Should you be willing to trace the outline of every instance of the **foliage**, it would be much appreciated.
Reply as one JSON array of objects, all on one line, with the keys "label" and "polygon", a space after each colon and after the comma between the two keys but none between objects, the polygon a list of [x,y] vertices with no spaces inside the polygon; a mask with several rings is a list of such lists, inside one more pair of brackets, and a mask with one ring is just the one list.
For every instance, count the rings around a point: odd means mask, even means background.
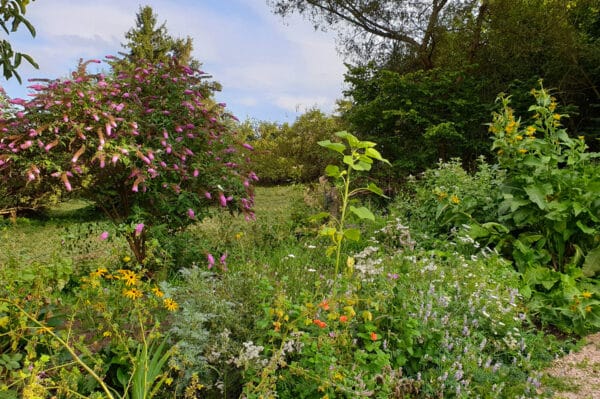
[{"label": "foliage", "polygon": [[343,115],[360,137],[380,143],[383,155],[393,164],[395,176],[404,176],[420,172],[429,167],[439,160],[447,161],[454,157],[460,157],[468,164],[473,164],[478,156],[487,152],[487,135],[481,123],[489,114],[489,108],[481,99],[480,93],[486,83],[467,73],[446,71],[439,69],[402,74],[369,66],[351,68],[346,75],[346,81],[350,83],[350,89],[345,93],[352,98],[353,106]]},{"label": "foliage", "polygon": [[260,177],[262,184],[272,184],[305,183],[315,181],[320,175],[327,164],[331,161],[331,157],[326,156],[314,150],[318,141],[334,138],[334,133],[340,130],[341,126],[339,118],[328,116],[316,109],[312,109],[298,117],[292,125],[287,124],[279,125],[263,122],[254,127],[247,123],[240,128],[241,133],[247,132],[248,140],[253,146],[255,150],[252,159],[252,167]]},{"label": "foliage", "polygon": [[392,0],[366,1],[348,0],[321,0],[315,1],[293,0],[269,0],[270,5],[275,13],[284,16],[297,12],[311,20],[314,24],[328,29],[332,27],[338,31],[341,44],[347,54],[354,57],[359,63],[374,61],[384,62],[393,57],[402,57],[424,69],[428,69],[434,66],[434,55],[436,51],[436,45],[445,29],[450,27],[451,21],[465,11],[476,8],[478,2],[469,1],[463,2],[448,0],[418,1]]},{"label": "foliage", "polygon": [[[16,32],[21,24],[25,26],[32,36],[35,37],[36,33],[34,26],[24,17],[26,9],[31,0],[3,0],[0,4],[0,26],[7,36],[12,32]],[[20,52],[15,52],[7,39],[0,40],[0,65],[2,66],[4,78],[9,79],[14,76],[21,84],[21,79],[16,69],[21,65],[23,58],[33,67],[38,68],[38,65],[31,56]]]},{"label": "foliage", "polygon": [[84,62],[70,79],[57,80],[31,86],[37,92],[31,101],[16,99],[10,101],[24,107],[25,111],[2,121],[4,128],[0,145],[0,173],[3,184],[15,191],[32,187],[63,187],[62,193],[74,192],[79,196],[95,202],[120,228],[140,263],[146,258],[146,243],[154,228],[174,232],[202,218],[210,204],[218,203],[224,208],[241,210],[251,218],[252,194],[250,182],[258,178],[244,166],[249,146],[237,141],[232,130],[232,117],[210,98],[211,91],[203,82],[204,74],[171,60],[167,63],[128,65],[114,59],[112,65],[118,66],[116,74],[88,74]]}]

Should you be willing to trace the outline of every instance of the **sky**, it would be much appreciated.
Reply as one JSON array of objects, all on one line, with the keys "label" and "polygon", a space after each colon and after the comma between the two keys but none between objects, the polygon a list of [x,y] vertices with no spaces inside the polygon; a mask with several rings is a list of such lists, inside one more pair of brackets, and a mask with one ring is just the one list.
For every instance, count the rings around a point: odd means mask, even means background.
[{"label": "sky", "polygon": [[217,101],[226,103],[229,110],[241,120],[250,119],[257,121],[291,122],[308,109],[316,107],[327,113],[333,112],[336,100],[342,98],[344,66],[343,61],[336,51],[335,36],[332,32],[315,31],[311,23],[297,16],[283,18],[272,14],[264,0],[37,0],[28,6],[26,16],[36,29],[36,37],[32,38],[24,26],[8,37],[14,50],[31,55],[39,65],[38,71],[24,62],[18,71],[24,83],[20,86],[14,77],[7,81],[0,77],[0,84],[11,98],[19,97],[26,98],[31,91],[27,87],[29,78],[57,78],[66,76],[75,69],[80,59],[102,59],[107,55],[116,55],[123,50],[124,34],[135,25],[135,19],[140,6],[150,5],[157,16],[159,23],[165,22],[169,34],[174,37],[192,37],[194,46],[193,56],[203,64],[202,69],[223,85],[223,90],[216,94]]}]

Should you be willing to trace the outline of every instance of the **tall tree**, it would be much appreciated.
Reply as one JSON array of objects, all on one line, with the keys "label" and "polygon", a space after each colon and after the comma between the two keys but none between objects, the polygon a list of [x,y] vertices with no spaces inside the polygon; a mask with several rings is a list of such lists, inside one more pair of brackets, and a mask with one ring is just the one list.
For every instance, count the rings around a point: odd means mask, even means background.
[{"label": "tall tree", "polygon": [[[8,35],[12,32],[16,32],[21,24],[25,25],[32,36],[35,37],[36,32],[33,26],[24,16],[26,11],[26,7],[30,2],[30,0],[0,0],[0,26],[4,32]],[[32,57],[23,53],[14,51],[9,41],[3,38],[0,42],[0,65],[3,70],[3,75],[7,80],[14,76],[21,84],[21,79],[16,69],[20,66],[23,59],[36,68],[38,68],[38,64],[34,61]]]},{"label": "tall tree", "polygon": [[392,57],[415,61],[416,65],[412,69],[429,69],[433,67],[437,43],[440,35],[452,21],[455,15],[476,7],[479,1],[474,0],[294,0],[267,0],[275,13],[284,16],[297,12],[311,20],[318,27],[325,29],[331,27],[338,31],[340,43],[345,53],[361,63],[365,61],[375,61],[380,64]]},{"label": "tall tree", "polygon": [[173,57],[177,58],[180,63],[184,65],[190,64],[194,61],[194,66],[199,66],[198,62],[192,59],[191,54],[193,47],[192,39],[188,36],[185,40],[180,38],[176,39],[169,35],[165,22],[158,26],[157,16],[150,6],[142,6],[136,16],[136,22],[135,27],[131,28],[125,35],[127,42],[122,45],[124,48],[129,49],[128,58],[134,62],[137,60],[148,60],[154,62],[164,62]]}]

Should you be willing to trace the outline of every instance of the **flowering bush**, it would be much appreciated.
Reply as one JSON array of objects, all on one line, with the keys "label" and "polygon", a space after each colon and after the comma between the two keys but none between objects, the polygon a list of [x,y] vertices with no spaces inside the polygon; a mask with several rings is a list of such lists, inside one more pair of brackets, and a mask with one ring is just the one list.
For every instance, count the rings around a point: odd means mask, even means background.
[{"label": "flowering bush", "polygon": [[59,187],[62,194],[73,193],[93,201],[116,223],[125,226],[122,230],[138,261],[143,261],[147,255],[145,243],[153,228],[165,227],[170,234],[203,217],[209,205],[217,204],[225,208],[238,209],[252,219],[253,194],[250,181],[257,180],[256,175],[245,168],[251,146],[237,141],[233,132],[234,118],[210,97],[212,93],[202,72],[180,65],[174,59],[167,63],[140,63],[134,66],[108,56],[111,74],[89,74],[85,68],[91,61],[81,63],[70,79],[43,81],[29,87],[35,91],[31,100],[11,99],[11,103],[23,107],[13,116],[0,120],[0,180],[12,195],[34,187],[40,193]]}]

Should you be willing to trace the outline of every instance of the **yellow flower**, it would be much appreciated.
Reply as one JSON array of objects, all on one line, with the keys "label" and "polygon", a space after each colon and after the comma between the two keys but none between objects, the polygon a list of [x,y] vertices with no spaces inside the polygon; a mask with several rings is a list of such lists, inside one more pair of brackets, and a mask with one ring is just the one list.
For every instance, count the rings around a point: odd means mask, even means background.
[{"label": "yellow flower", "polygon": [[517,141],[523,140],[523,136],[519,135],[516,135],[515,138]]},{"label": "yellow flower", "polygon": [[105,268],[99,268],[95,271],[90,273],[90,277],[99,278],[106,274],[109,271]]},{"label": "yellow flower", "polygon": [[121,275],[120,279],[124,280],[126,286],[133,286],[137,284],[138,282],[138,277],[134,271],[123,269],[118,270],[118,271]]},{"label": "yellow flower", "polygon": [[582,136],[578,136],[578,139],[582,141],[584,141],[585,137],[581,135]]},{"label": "yellow flower", "polygon": [[452,195],[450,199],[451,202],[455,204],[459,204],[460,203],[460,199],[455,195]]},{"label": "yellow flower", "polygon": [[588,305],[588,306],[585,307],[585,311],[588,313],[590,313],[592,311],[592,307]]},{"label": "yellow flower", "polygon": [[109,331],[104,331],[103,333],[103,337],[109,337],[113,334]]},{"label": "yellow flower", "polygon": [[593,294],[592,293],[588,291],[584,291],[582,294],[582,297],[587,299],[591,298]]},{"label": "yellow flower", "polygon": [[131,257],[129,256],[124,256],[123,259],[123,261],[127,263],[131,261]]},{"label": "yellow flower", "polygon": [[235,238],[236,240],[240,240],[243,237],[244,233],[242,232],[238,232],[240,233],[235,234]]},{"label": "yellow flower", "polygon": [[528,151],[529,150],[522,148],[518,150],[519,153],[524,154],[528,152]]},{"label": "yellow flower", "polygon": [[176,311],[179,307],[179,305],[173,299],[169,298],[165,298],[163,301],[163,303],[166,309],[170,311]]},{"label": "yellow flower", "polygon": [[447,197],[449,195],[446,192],[442,191],[437,194],[438,196],[438,200],[441,201]]},{"label": "yellow flower", "polygon": [[156,286],[152,288],[152,292],[159,298],[164,296],[164,293]]},{"label": "yellow flower", "polygon": [[558,121],[559,120],[561,119],[561,115],[559,114],[555,114],[557,113],[553,114],[553,119]]},{"label": "yellow flower", "polygon": [[134,288],[132,288],[128,290],[124,290],[123,293],[124,296],[133,300],[135,300],[143,296],[143,294],[141,290]]},{"label": "yellow flower", "polygon": [[536,131],[536,128],[533,126],[528,126],[526,129],[526,135],[530,136],[530,137],[534,135]]}]

